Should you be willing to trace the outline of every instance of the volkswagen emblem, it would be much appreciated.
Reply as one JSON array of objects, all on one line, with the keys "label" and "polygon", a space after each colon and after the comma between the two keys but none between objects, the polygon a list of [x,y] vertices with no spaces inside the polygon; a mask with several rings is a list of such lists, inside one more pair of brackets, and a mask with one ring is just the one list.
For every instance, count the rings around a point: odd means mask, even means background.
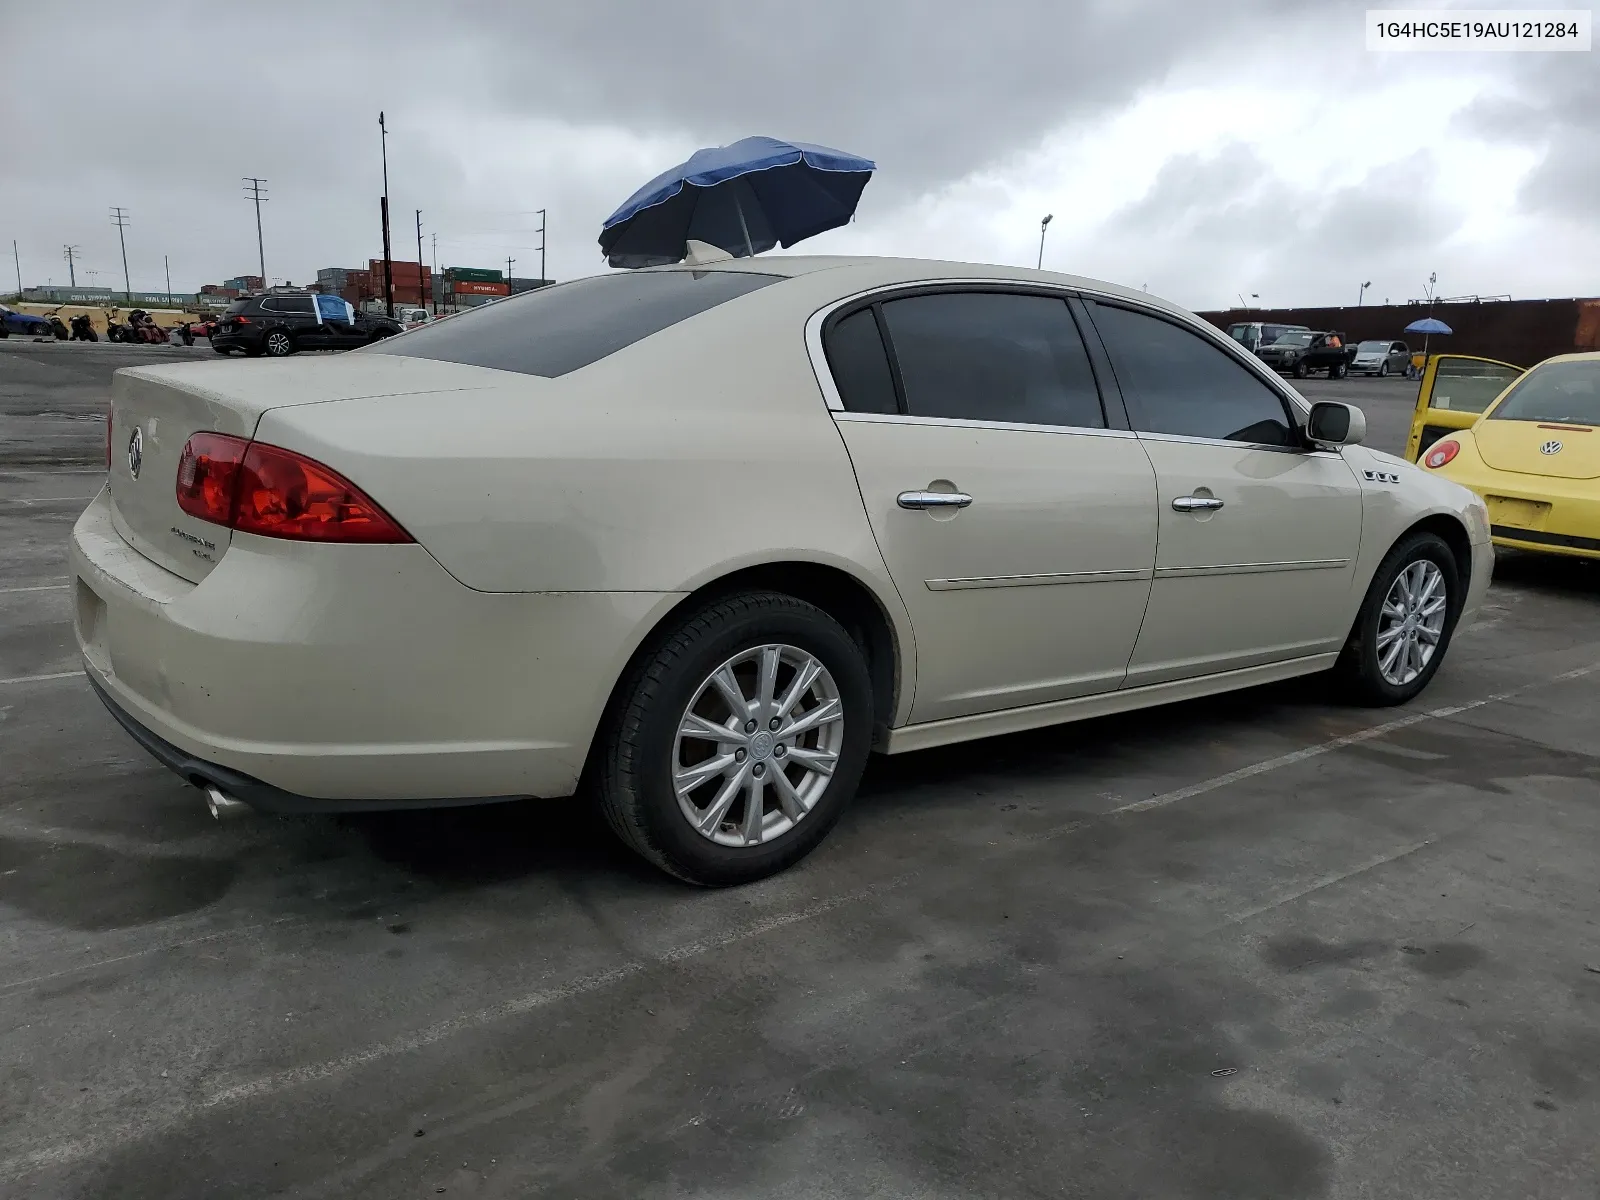
[{"label": "volkswagen emblem", "polygon": [[127,449],[127,460],[131,478],[138,479],[142,463],[142,434],[140,429],[136,426],[130,438]]},{"label": "volkswagen emblem", "polygon": [[1542,444],[1540,448],[1540,453],[1544,455],[1554,455],[1560,452],[1563,447],[1563,443],[1558,440],[1550,440]]}]

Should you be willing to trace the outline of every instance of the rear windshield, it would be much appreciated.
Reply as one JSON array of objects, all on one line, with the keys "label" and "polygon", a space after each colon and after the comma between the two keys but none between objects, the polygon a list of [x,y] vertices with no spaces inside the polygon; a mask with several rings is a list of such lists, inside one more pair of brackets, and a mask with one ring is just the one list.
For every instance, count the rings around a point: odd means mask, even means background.
[{"label": "rear windshield", "polygon": [[783,276],[736,271],[621,271],[538,289],[475,309],[443,322],[423,325],[392,341],[382,341],[356,352],[390,354],[460,363],[553,378],[587,366],[653,334],[721,304],[782,280]]},{"label": "rear windshield", "polygon": [[1572,361],[1546,364],[1529,371],[1490,415],[1490,419],[1600,425],[1600,361]]},{"label": "rear windshield", "polygon": [[225,311],[225,315],[238,314],[247,311],[254,302],[253,299],[241,299],[231,302]]}]

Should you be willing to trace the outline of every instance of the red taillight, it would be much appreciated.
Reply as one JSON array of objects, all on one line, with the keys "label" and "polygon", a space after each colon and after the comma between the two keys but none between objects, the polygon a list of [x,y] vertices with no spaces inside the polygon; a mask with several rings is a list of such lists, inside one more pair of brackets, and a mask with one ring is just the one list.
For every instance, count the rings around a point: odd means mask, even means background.
[{"label": "red taillight", "polygon": [[227,323],[234,325],[247,325],[252,323],[248,318],[241,316],[235,316],[228,319]]},{"label": "red taillight", "polygon": [[1426,466],[1431,469],[1441,468],[1449,463],[1456,457],[1460,450],[1460,444],[1454,440],[1444,440],[1431,447],[1423,459]]},{"label": "red taillight", "polygon": [[355,543],[408,543],[413,540],[394,520],[351,483],[327,467],[292,451],[227,435],[204,433],[192,436],[183,451],[178,473],[177,496],[180,508],[189,515],[245,532],[287,539]]},{"label": "red taillight", "polygon": [[222,525],[231,525],[239,469],[250,443],[247,439],[216,433],[197,433],[188,440],[181,454],[177,477],[177,501],[182,511],[197,518]]}]

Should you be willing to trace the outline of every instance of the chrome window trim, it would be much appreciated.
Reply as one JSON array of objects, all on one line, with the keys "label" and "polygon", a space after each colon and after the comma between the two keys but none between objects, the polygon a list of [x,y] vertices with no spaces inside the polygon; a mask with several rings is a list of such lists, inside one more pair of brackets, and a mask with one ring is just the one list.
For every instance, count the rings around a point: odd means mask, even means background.
[{"label": "chrome window trim", "polygon": [[1054,435],[1094,436],[1134,439],[1138,436],[1129,430],[1059,425],[1049,425],[957,418],[927,417],[904,414],[859,413],[844,411],[834,411],[834,421],[853,423],[876,423],[1040,433]]},{"label": "chrome window trim", "polygon": [[1303,447],[1256,443],[1175,434],[1140,432],[1135,435],[1145,441],[1225,447],[1281,453],[1289,453],[1304,457],[1340,458],[1340,453],[1322,449],[1307,449]]},{"label": "chrome window trim", "polygon": [[1220,347],[1280,395],[1303,425],[1311,404],[1262,361],[1224,332],[1184,310],[1171,310],[1093,287],[982,276],[978,277],[944,277],[879,284],[827,302],[807,319],[804,335],[808,357],[828,408],[837,414],[847,411],[831,376],[822,342],[822,327],[829,316],[842,307],[873,297],[891,293],[937,287],[959,290],[968,286],[1012,288],[1021,293],[1054,294],[1065,300],[1075,296],[1104,302],[1177,323]]}]

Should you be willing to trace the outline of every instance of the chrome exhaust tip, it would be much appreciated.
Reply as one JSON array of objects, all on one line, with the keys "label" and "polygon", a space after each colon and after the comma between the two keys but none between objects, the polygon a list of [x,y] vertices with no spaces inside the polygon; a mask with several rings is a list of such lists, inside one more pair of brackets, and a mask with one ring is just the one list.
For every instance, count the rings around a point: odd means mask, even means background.
[{"label": "chrome exhaust tip", "polygon": [[202,788],[206,806],[212,817],[218,821],[227,821],[246,815],[250,810],[248,804],[227,795],[215,786],[207,784]]}]

